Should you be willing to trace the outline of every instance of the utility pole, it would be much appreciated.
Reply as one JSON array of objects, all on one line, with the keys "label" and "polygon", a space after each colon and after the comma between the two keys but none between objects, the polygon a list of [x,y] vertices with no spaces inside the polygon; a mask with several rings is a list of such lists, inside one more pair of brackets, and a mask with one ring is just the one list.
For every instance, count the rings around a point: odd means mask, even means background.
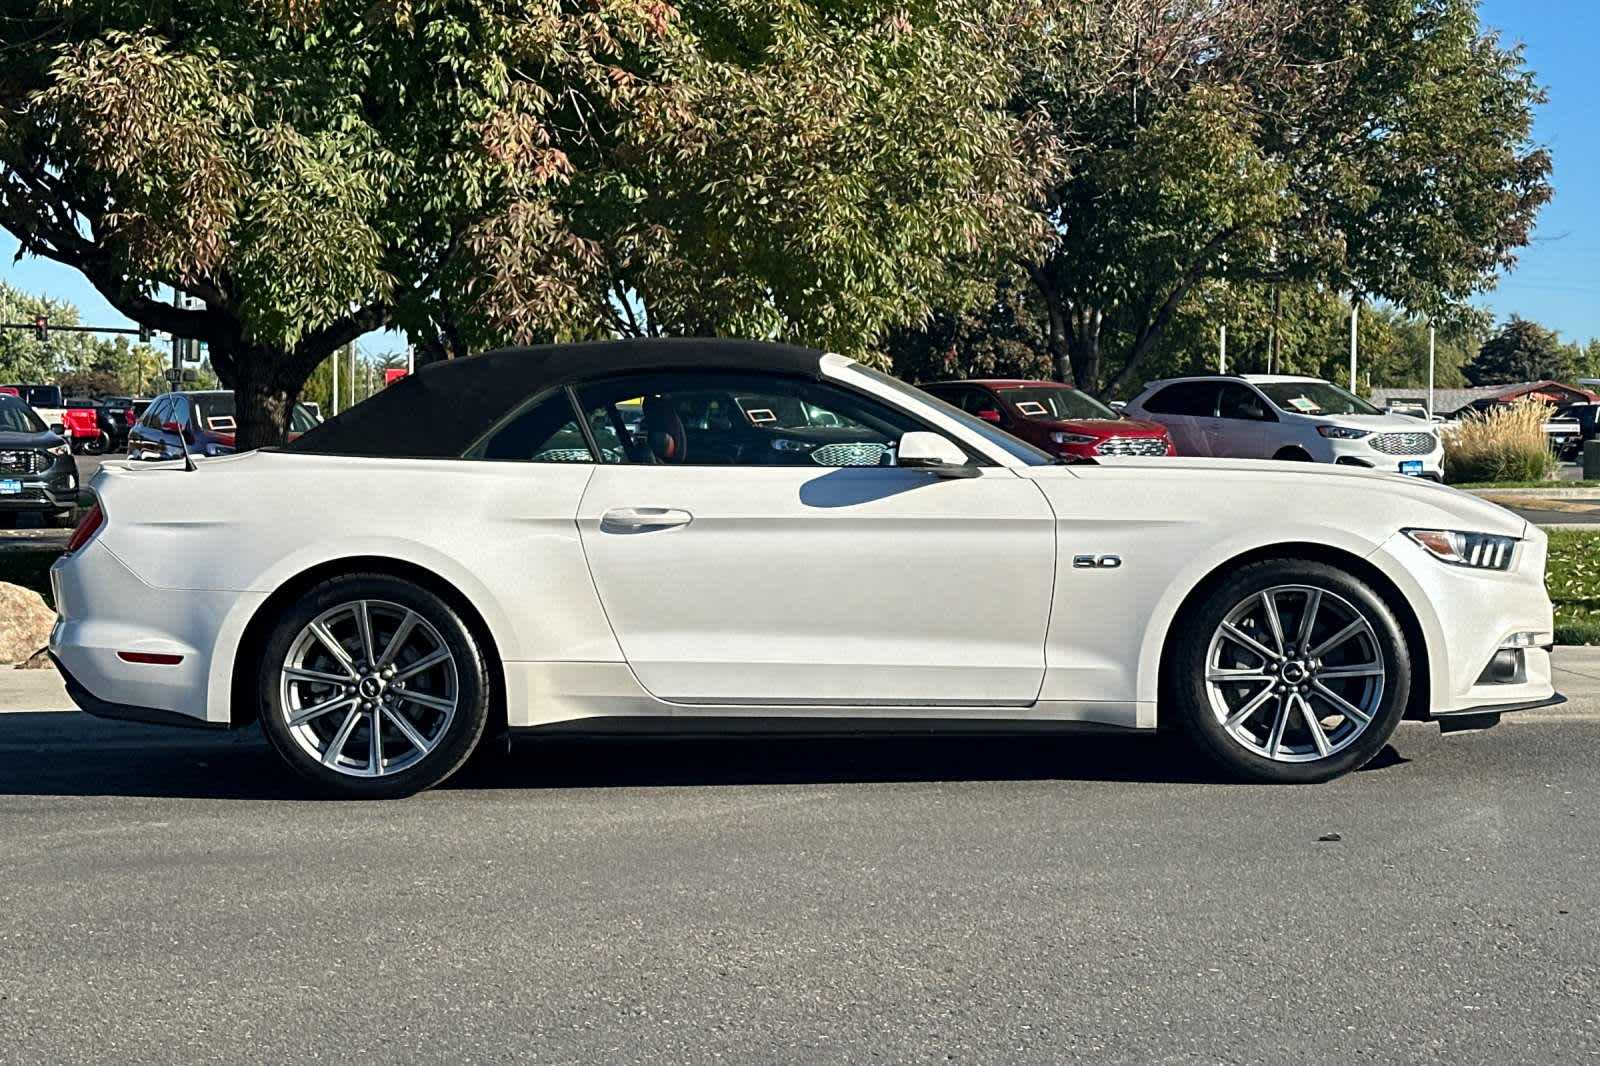
[{"label": "utility pole", "polygon": [[1219,348],[1219,372],[1224,375],[1227,374],[1227,327],[1225,323],[1220,327]]}]

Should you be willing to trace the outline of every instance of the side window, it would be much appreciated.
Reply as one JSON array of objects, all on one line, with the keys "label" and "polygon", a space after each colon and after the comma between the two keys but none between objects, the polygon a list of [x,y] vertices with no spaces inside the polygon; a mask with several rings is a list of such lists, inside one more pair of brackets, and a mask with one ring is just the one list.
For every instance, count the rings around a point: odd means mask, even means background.
[{"label": "side window", "polygon": [[1222,387],[1218,402],[1218,416],[1225,419],[1265,421],[1271,418],[1266,405],[1258,394],[1248,387],[1237,384],[1228,384]]},{"label": "side window", "polygon": [[591,426],[607,427],[628,461],[641,464],[834,467],[853,466],[893,466],[895,449],[903,432],[925,428],[912,417],[866,396],[810,379],[751,373],[684,372],[633,375],[589,383],[578,388],[579,401]]},{"label": "side window", "polygon": [[[505,461],[552,463],[593,463],[594,457],[565,389],[559,389],[534,399],[492,429],[466,452],[466,458]],[[596,433],[604,461],[620,462],[622,457],[619,449],[609,447]]]},{"label": "side window", "polygon": [[984,389],[970,388],[964,391],[959,406],[965,411],[993,424],[1002,424],[1005,420],[1004,413],[997,399]]},{"label": "side window", "polygon": [[180,395],[174,398],[169,404],[169,413],[165,421],[176,421],[183,430],[190,430],[195,427],[191,424],[191,403],[187,398]]},{"label": "side window", "polygon": [[1166,387],[1154,395],[1143,405],[1149,413],[1160,414],[1183,415],[1198,417],[1215,417],[1219,385],[1213,382],[1183,382]]},{"label": "side window", "polygon": [[147,408],[142,423],[146,428],[159,430],[166,420],[165,415],[171,404],[171,398],[163,396],[157,399]]}]

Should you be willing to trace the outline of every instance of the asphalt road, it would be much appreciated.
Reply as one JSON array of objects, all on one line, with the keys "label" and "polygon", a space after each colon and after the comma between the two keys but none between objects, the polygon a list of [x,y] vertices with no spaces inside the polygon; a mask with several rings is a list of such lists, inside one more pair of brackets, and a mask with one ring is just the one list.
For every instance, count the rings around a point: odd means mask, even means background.
[{"label": "asphalt road", "polygon": [[1578,1062],[1600,1056],[1600,668],[1562,681],[1583,696],[1568,707],[1459,737],[1408,724],[1373,768],[1325,787],[1277,790],[1209,781],[1179,748],[1145,739],[620,742],[528,741],[443,790],[390,805],[314,802],[286,783],[256,737],[166,731],[59,713],[0,713],[0,1062],[324,1060],[614,1062],[1072,1061],[1119,1062]]}]

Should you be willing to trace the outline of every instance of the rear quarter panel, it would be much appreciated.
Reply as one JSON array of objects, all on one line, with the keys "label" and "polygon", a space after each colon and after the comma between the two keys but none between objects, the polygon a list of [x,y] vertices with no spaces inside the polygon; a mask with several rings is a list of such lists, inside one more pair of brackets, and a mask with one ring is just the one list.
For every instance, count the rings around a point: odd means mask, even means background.
[{"label": "rear quarter panel", "polygon": [[596,596],[574,519],[592,468],[580,465],[349,458],[258,452],[200,462],[192,474],[175,464],[108,464],[92,486],[104,501],[109,521],[100,542],[152,588],[270,593],[314,567],[364,556],[400,560],[428,570],[454,587],[479,611],[505,660],[620,661],[621,656]]}]

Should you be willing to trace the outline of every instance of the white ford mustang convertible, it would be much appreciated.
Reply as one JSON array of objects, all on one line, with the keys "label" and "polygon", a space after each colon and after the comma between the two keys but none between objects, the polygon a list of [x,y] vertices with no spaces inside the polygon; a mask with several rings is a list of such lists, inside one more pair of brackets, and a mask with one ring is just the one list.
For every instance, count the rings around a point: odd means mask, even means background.
[{"label": "white ford mustang convertible", "polygon": [[1552,610],[1543,583],[1547,538],[1511,513],[1445,487],[1372,472],[1264,462],[1110,457],[1067,465],[905,384],[835,354],[755,343],[683,340],[519,348],[429,367],[279,449],[185,463],[107,464],[91,486],[98,501],[51,573],[59,615],[50,646],[76,702],[98,716],[228,729],[256,722],[288,765],[335,793],[375,797],[407,794],[444,781],[486,738],[508,731],[952,729],[1180,729],[1231,775],[1266,782],[1319,782],[1364,765],[1407,716],[1458,730],[1492,725],[1502,713],[1560,703],[1551,685]]}]

